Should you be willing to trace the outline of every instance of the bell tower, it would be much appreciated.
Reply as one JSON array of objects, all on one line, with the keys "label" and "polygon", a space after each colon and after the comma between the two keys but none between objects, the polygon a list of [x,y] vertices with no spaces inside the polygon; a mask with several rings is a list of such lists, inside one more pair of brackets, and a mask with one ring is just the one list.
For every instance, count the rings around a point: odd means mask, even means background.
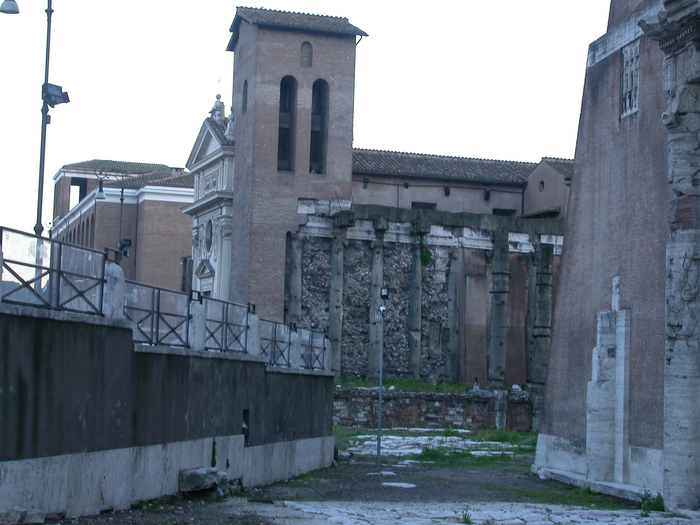
[{"label": "bell tower", "polygon": [[259,316],[283,322],[284,288],[287,234],[295,232],[304,220],[296,211],[300,199],[349,200],[351,191],[355,56],[356,38],[367,34],[343,18],[239,7],[230,30],[232,34],[227,50],[234,51],[233,108],[236,147],[233,192],[233,251],[230,274],[230,297],[233,301],[255,303]]}]

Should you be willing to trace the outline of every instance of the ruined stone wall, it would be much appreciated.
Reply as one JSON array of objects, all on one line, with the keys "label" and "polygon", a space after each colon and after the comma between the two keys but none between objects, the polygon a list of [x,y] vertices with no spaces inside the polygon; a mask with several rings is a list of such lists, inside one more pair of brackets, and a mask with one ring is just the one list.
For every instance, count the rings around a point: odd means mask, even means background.
[{"label": "ruined stone wall", "polygon": [[[443,429],[448,428],[476,430],[496,428],[496,420],[505,421],[504,428],[522,432],[532,431],[532,406],[528,392],[511,392],[505,403],[498,403],[496,394],[484,391],[461,393],[440,393],[387,391],[383,394],[382,407],[382,425],[387,428],[398,427]],[[333,420],[334,425],[353,426],[372,428],[377,426],[378,408],[378,389],[345,389],[335,388],[333,406],[334,411]],[[499,412],[506,412],[499,418]]]},{"label": "ruined stone wall", "polygon": [[[436,212],[432,215],[393,208],[357,206],[340,220],[327,212],[309,213],[307,222],[293,237],[288,254],[289,261],[299,261],[300,271],[289,272],[288,279],[300,281],[301,307],[295,308],[293,293],[287,293],[287,312],[301,311],[300,316],[286,320],[303,327],[332,332],[329,340],[338,354],[336,371],[343,378],[377,378],[378,373],[381,332],[379,287],[389,287],[384,318],[383,373],[388,378],[418,379],[430,382],[455,381],[471,385],[477,377],[482,385],[487,383],[487,367],[490,362],[502,363],[493,379],[497,389],[534,382],[541,385],[546,374],[547,344],[537,346],[538,356],[529,360],[528,334],[534,333],[534,323],[540,323],[548,336],[549,316],[538,320],[527,311],[535,312],[539,303],[551,305],[551,295],[533,293],[539,289],[537,259],[542,246],[547,246],[551,255],[554,242],[558,253],[561,248],[563,224],[559,221],[524,220],[483,215]],[[499,296],[507,301],[493,310],[493,268],[497,261],[504,270],[498,274],[506,289]],[[494,238],[499,230],[503,236],[501,251],[494,251]],[[297,262],[289,262],[288,268],[296,268]],[[329,210],[328,206],[319,205],[319,210]],[[531,375],[530,368],[540,371]],[[494,339],[496,329],[500,338]]]}]

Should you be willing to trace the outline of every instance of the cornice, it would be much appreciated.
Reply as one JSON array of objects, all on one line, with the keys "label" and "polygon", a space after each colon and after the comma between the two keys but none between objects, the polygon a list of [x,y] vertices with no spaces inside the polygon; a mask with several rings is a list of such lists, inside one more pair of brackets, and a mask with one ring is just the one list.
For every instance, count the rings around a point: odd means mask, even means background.
[{"label": "cornice", "polygon": [[231,205],[233,202],[233,192],[215,192],[208,195],[205,199],[197,201],[190,205],[183,208],[182,212],[191,216],[195,216],[202,212],[224,205]]}]

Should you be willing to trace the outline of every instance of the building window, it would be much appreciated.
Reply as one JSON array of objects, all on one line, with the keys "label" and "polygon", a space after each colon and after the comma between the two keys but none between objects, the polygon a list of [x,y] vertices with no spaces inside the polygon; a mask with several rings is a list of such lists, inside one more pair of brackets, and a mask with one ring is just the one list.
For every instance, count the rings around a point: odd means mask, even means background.
[{"label": "building window", "polygon": [[621,116],[624,117],[630,115],[638,110],[639,67],[639,40],[622,48],[622,99]]},{"label": "building window", "polygon": [[247,80],[245,80],[243,85],[242,100],[242,113],[244,113],[247,111],[248,99],[248,85]]},{"label": "building window", "polygon": [[313,50],[312,46],[309,42],[305,42],[301,44],[300,57],[300,67],[312,67],[313,59]]},{"label": "building window", "polygon": [[312,98],[312,116],[310,146],[310,162],[309,173],[326,173],[327,144],[328,126],[328,109],[329,87],[325,80],[319,79],[313,83]]},{"label": "building window", "polygon": [[212,248],[213,236],[213,224],[211,220],[208,220],[205,227],[204,246],[206,253],[210,253]]},{"label": "building window", "polygon": [[296,110],[296,101],[297,83],[295,78],[287,76],[282,79],[280,86],[279,122],[278,139],[278,170],[287,171],[293,171],[294,167],[294,133]]}]

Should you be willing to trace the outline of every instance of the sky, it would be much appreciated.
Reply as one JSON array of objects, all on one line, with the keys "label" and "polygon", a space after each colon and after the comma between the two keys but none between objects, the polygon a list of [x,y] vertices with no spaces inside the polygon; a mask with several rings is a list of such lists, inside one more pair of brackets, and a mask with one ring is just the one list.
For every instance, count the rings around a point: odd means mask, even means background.
[{"label": "sky", "polygon": [[[573,158],[578,124],[588,45],[605,33],[610,0],[461,0],[422,2],[387,0],[261,0],[255,7],[344,17],[370,35],[357,44],[354,128],[354,147],[503,160],[537,161],[542,157]],[[110,2],[91,0],[53,0],[49,83],[61,85],[72,101],[51,109],[47,137],[42,221],[46,230],[52,218],[53,177],[63,165],[93,159],[156,163],[184,167],[201,125],[220,93],[229,114],[234,54],[226,51],[237,2],[233,0],[148,0],[140,2]],[[41,88],[44,74],[47,0],[17,0],[21,13],[0,17],[0,225],[31,232],[36,220],[41,124]]]}]

